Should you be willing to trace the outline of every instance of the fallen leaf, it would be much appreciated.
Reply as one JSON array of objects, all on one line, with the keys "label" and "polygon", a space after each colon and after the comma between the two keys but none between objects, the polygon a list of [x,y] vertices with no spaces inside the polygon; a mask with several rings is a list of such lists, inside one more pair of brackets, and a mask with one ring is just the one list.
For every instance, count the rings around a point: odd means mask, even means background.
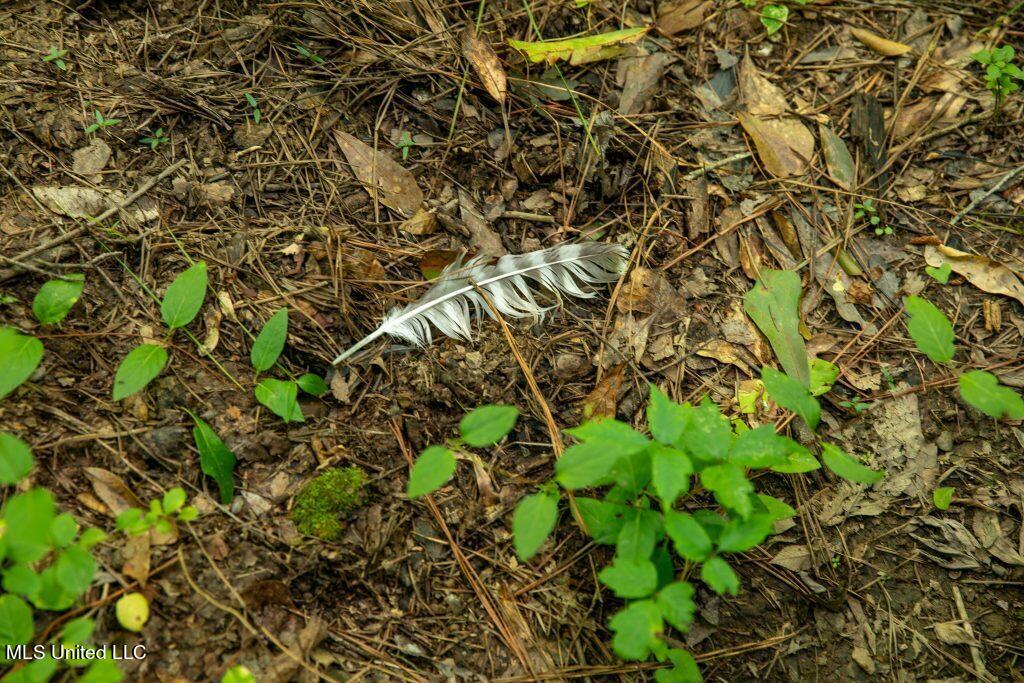
[{"label": "fallen leaf", "polygon": [[132,507],[146,508],[135,494],[120,477],[106,469],[93,467],[85,467],[83,471],[92,485],[97,497],[105,503],[110,510],[110,516],[115,517],[125,510]]},{"label": "fallen leaf", "polygon": [[561,60],[566,60],[573,66],[618,57],[622,52],[622,45],[638,41],[647,31],[647,28],[640,27],[614,31],[603,34],[560,40],[532,42],[509,40],[508,45],[523,52],[529,61],[534,63],[543,62],[552,65]]},{"label": "fallen leaf", "polygon": [[369,250],[358,248],[350,247],[342,251],[341,258],[342,275],[348,279],[366,281],[379,281],[385,279],[385,271],[379,260]]},{"label": "fallen leaf", "polygon": [[856,182],[856,173],[852,157],[847,146],[840,136],[835,133],[832,129],[824,124],[819,124],[819,134],[829,175],[833,181],[843,189],[851,190]]},{"label": "fallen leaf", "polygon": [[412,216],[423,205],[423,195],[413,175],[407,170],[383,153],[377,152],[372,148],[348,133],[336,130],[334,134],[337,142],[356,177],[372,197],[378,197],[381,203],[406,217]]},{"label": "fallen leaf", "polygon": [[507,80],[505,72],[494,50],[485,39],[475,35],[473,27],[468,26],[462,35],[462,48],[463,54],[470,62],[478,73],[487,92],[500,104],[504,104],[507,90]]},{"label": "fallen leaf", "polygon": [[919,133],[928,127],[937,123],[953,123],[961,110],[967,103],[967,97],[953,93],[946,93],[939,97],[928,97],[900,109],[892,126],[892,134],[894,138],[900,139]]},{"label": "fallen leaf", "polygon": [[954,622],[946,622],[932,625],[936,636],[942,643],[949,645],[973,644],[977,641],[960,625]]},{"label": "fallen leaf", "polygon": [[765,270],[755,285],[744,297],[744,309],[768,340],[786,373],[805,387],[809,387],[810,381],[809,360],[804,341],[799,332],[799,302],[802,290],[800,278],[794,271]]},{"label": "fallen leaf", "polygon": [[460,209],[460,216],[471,237],[470,243],[478,251],[483,254],[494,257],[501,257],[507,253],[499,235],[489,225],[478,205],[469,193],[459,187],[458,193]]},{"label": "fallen leaf", "polygon": [[667,67],[676,59],[674,55],[666,52],[659,52],[654,54],[638,57],[627,57],[620,60],[619,73],[619,79],[623,89],[619,100],[618,113],[624,115],[640,113],[653,94]]},{"label": "fallen leaf", "polygon": [[675,35],[681,32],[695,28],[703,23],[707,11],[711,4],[708,0],[682,0],[678,2],[669,2],[661,3],[658,7],[655,25],[660,32],[669,36]]},{"label": "fallen leaf", "polygon": [[461,252],[453,250],[435,250],[426,251],[421,257],[419,263],[419,267],[422,274],[426,280],[434,280],[442,273],[444,269],[453,263],[459,256]]},{"label": "fallen leaf", "polygon": [[696,355],[709,358],[727,364],[734,365],[746,374],[750,375],[754,374],[751,370],[750,366],[740,357],[737,347],[729,342],[722,339],[711,339],[706,342],[696,349]]},{"label": "fallen leaf", "polygon": [[623,382],[626,364],[622,363],[615,366],[605,373],[595,387],[583,401],[582,415],[584,420],[598,419],[615,417],[619,395]]},{"label": "fallen leaf", "polygon": [[105,141],[97,137],[89,145],[76,150],[73,154],[73,164],[72,169],[74,173],[82,175],[92,175],[97,173],[105,167],[111,155],[111,149]]},{"label": "fallen leaf", "polygon": [[1006,266],[989,258],[960,251],[944,245],[926,245],[924,255],[926,263],[934,269],[947,264],[958,274],[966,278],[971,284],[988,293],[1005,295],[1016,299],[1024,305],[1024,284],[1019,275]]},{"label": "fallen leaf", "polygon": [[771,119],[762,119],[754,115],[739,113],[738,117],[741,124],[753,141],[759,156],[767,171],[776,177],[783,178],[801,175],[807,172],[814,149],[814,138],[801,122],[793,118]]},{"label": "fallen leaf", "polygon": [[150,574],[151,564],[151,549],[150,534],[146,533],[136,536],[129,535],[122,550],[125,562],[122,568],[123,573],[143,584],[147,582]]},{"label": "fallen leaf", "polygon": [[661,271],[636,266],[630,273],[629,279],[623,286],[615,305],[620,312],[647,315],[658,313],[672,313],[675,320],[685,316],[685,297],[672,285]]},{"label": "fallen leaf", "polygon": [[414,215],[404,221],[399,225],[399,229],[407,233],[414,235],[429,235],[436,231],[438,224],[437,218],[434,213],[423,208],[419,208]]},{"label": "fallen leaf", "polygon": [[877,53],[886,56],[899,56],[911,51],[913,47],[884,38],[864,29],[855,28],[851,30],[851,34],[866,46]]},{"label": "fallen leaf", "polygon": [[753,115],[766,116],[778,115],[790,110],[782,89],[771,82],[757,69],[748,54],[739,65],[737,86],[740,100],[746,112]]}]

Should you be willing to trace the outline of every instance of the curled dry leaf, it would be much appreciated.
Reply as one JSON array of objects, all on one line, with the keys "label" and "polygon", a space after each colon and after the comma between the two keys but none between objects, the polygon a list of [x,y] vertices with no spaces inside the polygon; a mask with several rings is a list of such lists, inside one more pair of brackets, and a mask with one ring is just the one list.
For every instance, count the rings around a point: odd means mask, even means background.
[{"label": "curled dry leaf", "polygon": [[948,263],[954,272],[966,278],[971,284],[988,293],[1005,295],[1016,299],[1024,305],[1024,283],[1019,275],[1005,265],[983,256],[963,252],[944,245],[935,246],[929,245],[925,247],[924,257],[928,265],[936,268]]},{"label": "curled dry leaf", "polygon": [[376,196],[386,206],[406,217],[412,216],[423,204],[423,194],[411,173],[385,154],[375,150],[350,134],[335,130],[334,134],[337,142],[356,177],[371,196]]},{"label": "curled dry leaf", "polygon": [[793,118],[771,119],[763,119],[750,114],[740,113],[738,117],[741,124],[753,141],[759,157],[769,173],[780,178],[796,176],[806,173],[814,151],[814,137],[801,122]]},{"label": "curled dry leaf", "polygon": [[671,36],[695,28],[703,23],[705,15],[712,3],[708,0],[681,0],[674,2],[664,2],[658,5],[656,27],[661,33]]},{"label": "curled dry leaf", "polygon": [[855,28],[851,30],[851,34],[866,46],[873,51],[884,56],[899,56],[911,51],[912,47],[901,43],[884,38],[867,30]]},{"label": "curled dry leaf", "polygon": [[505,102],[507,90],[507,80],[505,72],[496,53],[485,39],[475,34],[473,27],[469,26],[463,31],[461,45],[463,54],[474,67],[480,77],[484,87],[494,100],[501,104]]}]

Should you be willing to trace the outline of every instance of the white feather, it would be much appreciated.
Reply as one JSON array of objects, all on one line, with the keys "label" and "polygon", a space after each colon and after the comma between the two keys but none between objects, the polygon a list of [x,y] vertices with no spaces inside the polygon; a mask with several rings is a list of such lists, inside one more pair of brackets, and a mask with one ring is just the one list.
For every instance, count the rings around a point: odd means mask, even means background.
[{"label": "white feather", "polygon": [[548,290],[559,300],[562,294],[585,298],[594,296],[583,286],[616,281],[626,269],[628,252],[623,246],[592,242],[563,245],[519,255],[504,255],[493,265],[487,265],[488,257],[479,256],[464,263],[460,259],[448,266],[424,295],[418,301],[391,309],[378,329],[345,351],[334,360],[334,365],[341,362],[384,334],[397,337],[421,348],[432,343],[431,325],[443,335],[468,341],[472,338],[471,321],[482,312],[493,318],[493,313],[479,290],[485,291],[499,313],[513,318],[540,317],[551,307],[541,307],[534,298],[528,279]]}]

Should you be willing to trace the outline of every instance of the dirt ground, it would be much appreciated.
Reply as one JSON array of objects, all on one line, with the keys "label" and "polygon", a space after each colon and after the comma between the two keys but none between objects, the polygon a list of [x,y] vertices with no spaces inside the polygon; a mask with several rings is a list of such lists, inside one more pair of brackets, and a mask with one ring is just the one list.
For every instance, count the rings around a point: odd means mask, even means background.
[{"label": "dirt ground", "polygon": [[[1024,10],[1016,2],[815,2],[791,5],[787,26],[769,38],[755,11],[736,1],[386,1],[44,0],[0,5],[0,323],[40,336],[47,351],[38,373],[0,404],[0,428],[23,435],[40,463],[33,476],[82,521],[112,531],[117,497],[147,502],[173,486],[184,486],[203,515],[175,538],[107,542],[99,550],[100,577],[81,609],[98,619],[97,642],[146,644],[148,657],[125,666],[129,681],[215,681],[232,665],[246,664],[261,681],[648,680],[655,664],[622,664],[611,654],[607,618],[622,604],[595,581],[609,554],[567,523],[528,565],[516,560],[509,526],[514,503],[551,475],[554,456],[544,412],[500,325],[484,321],[472,343],[441,339],[422,351],[379,345],[365,358],[334,370],[331,359],[378,326],[387,309],[419,296],[426,275],[464,248],[483,254],[520,253],[588,237],[623,244],[631,251],[631,274],[591,300],[570,300],[539,323],[512,321],[513,339],[559,429],[576,426],[585,408],[640,423],[650,381],[682,401],[709,395],[734,417],[740,384],[776,360],[740,308],[760,268],[797,269],[805,282],[802,308],[809,348],[844,372],[824,401],[822,433],[888,472],[870,491],[826,473],[762,476],[757,485],[798,508],[797,519],[739,561],[743,590],[727,601],[698,586],[699,617],[685,639],[709,681],[1024,681],[1024,432],[1019,424],[993,422],[960,401],[953,377],[916,353],[902,323],[901,296],[923,292],[953,319],[966,367],[992,370],[1007,386],[1024,387],[1024,174],[1024,96],[1011,94],[998,109],[970,55],[983,47],[1024,44]],[[131,347],[166,330],[143,286],[162,294],[187,257],[209,264],[211,291],[191,331],[204,349],[177,334],[167,369],[144,391],[122,402],[110,399],[115,368]],[[516,405],[523,415],[512,435],[425,503],[405,497],[410,456],[455,434],[460,415],[484,402]],[[330,394],[300,399],[306,421],[286,425],[255,402],[251,336],[282,305],[292,313],[283,367],[327,377]],[[294,496],[319,470],[357,464],[370,475],[371,494],[334,544],[304,537],[288,517]],[[611,58],[582,64],[528,64],[506,40],[554,39],[642,26],[652,30]],[[202,475],[186,409],[206,419],[238,457],[234,502],[220,506],[213,480]],[[41,328],[32,317],[31,298],[44,280],[64,272],[85,272],[85,293],[62,326]],[[937,283],[924,270],[939,244],[989,258],[980,276]],[[461,37],[467,26],[495,49],[508,84],[499,104]],[[130,589],[150,597],[153,617],[139,635],[119,628],[112,603]],[[351,150],[375,150],[404,170],[373,197]],[[852,206],[871,198],[890,234],[876,235]],[[940,485],[957,489],[949,511],[935,509],[931,490]],[[833,157],[832,133],[851,151],[852,169]],[[52,47],[65,50],[66,71],[42,59]],[[117,123],[86,134],[97,110]],[[167,139],[154,149],[138,141],[159,129]],[[999,273],[1017,283],[999,290]]]}]

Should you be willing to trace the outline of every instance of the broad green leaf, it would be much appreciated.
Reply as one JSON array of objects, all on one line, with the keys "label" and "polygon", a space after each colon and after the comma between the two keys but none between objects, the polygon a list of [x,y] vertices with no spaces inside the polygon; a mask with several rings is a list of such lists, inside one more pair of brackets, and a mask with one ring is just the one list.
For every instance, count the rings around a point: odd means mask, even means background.
[{"label": "broad green leaf", "polygon": [[80,274],[67,275],[67,279],[51,280],[45,283],[36,294],[32,306],[33,313],[40,323],[47,324],[52,324],[63,320],[80,297],[84,286],[84,276]]},{"label": "broad green leaf", "polygon": [[40,364],[43,353],[43,343],[34,337],[20,334],[16,329],[9,327],[0,327],[0,368],[4,368],[0,375],[0,399],[5,397],[29,378]]},{"label": "broad green leaf", "polygon": [[869,485],[875,483],[885,477],[883,472],[872,470],[859,462],[831,443],[823,443],[821,456],[826,467],[837,475],[850,481]]},{"label": "broad green leaf", "polygon": [[281,308],[269,318],[254,342],[250,354],[250,360],[256,371],[261,372],[273,367],[284,348],[287,339],[288,321],[288,313],[287,308]]},{"label": "broad green leaf", "polygon": [[39,576],[26,564],[17,564],[7,568],[3,573],[2,584],[4,590],[10,593],[14,593],[25,597],[31,599],[38,593],[41,583]]},{"label": "broad green leaf", "polygon": [[786,373],[805,387],[809,387],[810,381],[808,356],[804,342],[799,332],[799,315],[798,308],[801,291],[800,277],[794,271],[762,270],[760,279],[744,297],[744,310],[768,340]]},{"label": "broad green leaf", "polygon": [[515,406],[492,405],[485,405],[475,409],[462,418],[459,425],[460,435],[466,444],[473,447],[485,447],[493,445],[502,440],[512,429],[518,417],[518,410]]},{"label": "broad green leaf", "polygon": [[286,381],[270,378],[265,378],[255,387],[255,397],[263,405],[287,422],[303,422],[304,418],[297,400],[298,387],[295,381]]},{"label": "broad green leaf", "polygon": [[652,436],[659,442],[666,445],[673,445],[678,441],[687,427],[692,407],[688,404],[682,405],[674,402],[654,384],[650,384],[650,397],[647,411],[648,425]]},{"label": "broad green leaf", "polygon": [[752,502],[753,486],[746,477],[743,467],[730,463],[708,467],[701,472],[701,481],[705,488],[714,493],[716,500],[729,510],[744,518],[748,517],[752,511]]},{"label": "broad green leaf", "polygon": [[53,611],[61,611],[69,608],[75,601],[78,595],[66,589],[61,583],[58,577],[58,568],[56,562],[45,569],[40,575],[41,584],[39,592],[33,600],[35,606],[41,609]]},{"label": "broad green leaf", "polygon": [[695,469],[699,469],[700,463],[717,462],[725,459],[732,443],[733,432],[729,422],[722,416],[718,407],[710,398],[706,397],[691,412],[689,425],[682,440],[682,445],[688,454],[695,460]]},{"label": "broad green leaf", "polygon": [[119,683],[124,680],[124,674],[119,667],[116,662],[109,658],[92,661],[85,673],[77,679],[77,683]]},{"label": "broad green leaf", "polygon": [[34,464],[34,459],[30,447],[23,441],[15,435],[5,432],[0,432],[0,484],[9,485],[16,484],[31,471]]},{"label": "broad green leaf", "polygon": [[640,600],[631,603],[613,616],[609,623],[610,629],[615,632],[612,645],[614,651],[622,660],[635,661],[646,659],[649,653],[661,645],[660,635],[663,627],[661,612],[653,600]]},{"label": "broad green leaf", "polygon": [[162,510],[165,515],[170,515],[175,513],[182,508],[187,499],[187,495],[183,488],[179,487],[175,487],[168,490],[164,495],[161,502]]},{"label": "broad green leaf", "polygon": [[718,540],[718,550],[725,552],[743,552],[759,545],[772,532],[774,525],[774,519],[771,514],[764,513],[762,514],[753,514],[747,519],[738,518],[730,520],[723,529]]},{"label": "broad green leaf", "polygon": [[998,378],[989,372],[981,371],[969,371],[961,375],[958,382],[961,395],[967,403],[983,413],[996,419],[1006,419],[1019,420],[1024,419],[1024,399],[1012,389],[999,384]]},{"label": "broad green leaf", "polygon": [[205,297],[208,280],[206,263],[202,261],[198,261],[180,274],[175,279],[169,286],[163,298],[161,305],[161,314],[164,321],[171,330],[176,329],[189,324],[195,317],[201,308]]},{"label": "broad green leaf", "polygon": [[583,442],[598,442],[615,446],[616,450],[625,455],[631,454],[642,450],[650,444],[649,439],[626,424],[614,419],[603,419],[585,423],[578,427],[566,430],[570,434]]},{"label": "broad green leaf", "polygon": [[658,669],[655,673],[655,683],[703,683],[704,679],[695,660],[691,654],[681,649],[670,649],[667,654],[668,660],[672,662],[673,667],[669,669]]},{"label": "broad green leaf", "polygon": [[329,387],[321,377],[315,374],[307,373],[299,377],[297,381],[298,387],[307,394],[317,397],[321,396],[329,391]]},{"label": "broad green leaf", "polygon": [[69,546],[74,540],[78,532],[78,526],[73,516],[67,513],[63,513],[55,516],[50,525],[50,538],[54,547],[59,548],[63,548]]},{"label": "broad green leaf", "polygon": [[727,524],[727,520],[719,513],[708,509],[698,509],[693,512],[694,519],[699,523],[713,543],[717,543],[723,530]]},{"label": "broad green leaf", "polygon": [[908,332],[919,350],[927,355],[934,363],[949,363],[955,354],[953,327],[945,314],[930,302],[920,297],[913,296],[905,298],[905,307],[910,316],[906,324]]},{"label": "broad green leaf", "polygon": [[694,562],[702,562],[709,556],[712,550],[712,541],[705,529],[691,514],[666,510],[664,524],[666,533],[672,541],[676,552],[684,559]]},{"label": "broad green leaf", "polygon": [[790,518],[796,515],[797,511],[787,503],[774,497],[763,494],[757,494],[758,499],[764,507],[767,513],[776,521]]},{"label": "broad green leaf", "polygon": [[936,507],[941,510],[948,510],[952,502],[955,491],[955,487],[938,487],[933,492],[933,501]]},{"label": "broad green leaf", "polygon": [[609,483],[613,479],[615,465],[626,455],[622,451],[602,442],[586,442],[569,447],[555,463],[555,480],[565,488],[571,490]]},{"label": "broad green leaf", "polygon": [[675,572],[674,559],[673,555],[670,551],[668,542],[658,544],[650,559],[656,567],[658,576],[658,588],[659,590],[671,583],[675,580]]},{"label": "broad green leaf", "polygon": [[526,561],[533,557],[552,532],[557,522],[559,497],[556,491],[542,491],[525,497],[517,505],[514,513],[512,524],[514,545],[519,559]]},{"label": "broad green leaf", "polygon": [[[57,669],[58,665],[56,660],[47,652],[42,658],[34,660],[30,662],[21,668],[8,674],[2,679],[3,683],[48,683]],[[0,662],[5,661],[2,652],[0,652]]]},{"label": "broad green leaf", "polygon": [[95,562],[90,553],[78,546],[73,545],[60,552],[56,560],[57,578],[61,586],[67,591],[75,595],[80,595],[86,591],[91,583],[95,572]]},{"label": "broad green leaf", "polygon": [[142,389],[160,373],[167,363],[168,357],[167,351],[161,346],[153,344],[143,344],[133,349],[121,362],[115,374],[113,390],[113,399],[117,401],[127,397]]},{"label": "broad green leaf", "polygon": [[[613,468],[613,480],[616,486],[634,497],[639,494],[647,487],[651,480],[651,455],[649,449],[643,449],[620,458]],[[601,442],[591,442],[599,445]]]},{"label": "broad green leaf", "polygon": [[790,453],[801,448],[798,444],[787,438],[776,434],[773,423],[742,432],[733,442],[728,457],[728,461],[749,468],[764,468],[783,464],[788,461]]},{"label": "broad green leaf", "polygon": [[774,465],[768,469],[779,473],[796,474],[809,472],[820,468],[821,466],[815,457],[804,447],[797,444],[798,448],[789,453],[786,464]]},{"label": "broad green leaf", "polygon": [[527,59],[532,63],[544,62],[551,65],[560,60],[566,60],[573,66],[617,57],[623,52],[622,44],[637,42],[648,30],[642,27],[612,31],[601,34],[568,39],[537,42],[528,42],[508,39],[509,46],[523,52]]},{"label": "broad green leaf", "polygon": [[831,362],[816,358],[813,358],[810,364],[810,389],[813,396],[820,396],[830,391],[839,374],[839,368]]},{"label": "broad green leaf", "polygon": [[690,479],[693,473],[693,466],[688,456],[677,448],[656,444],[650,448],[651,468],[651,477],[655,491],[666,508],[671,507],[679,495],[688,491],[690,486]]},{"label": "broad green leaf", "polygon": [[411,470],[407,487],[407,495],[411,498],[417,498],[435,491],[447,483],[453,476],[456,465],[455,455],[449,449],[439,446],[432,446],[424,450],[415,462]]},{"label": "broad green leaf", "polygon": [[777,33],[788,20],[789,10],[787,6],[767,4],[763,8],[760,15],[760,20],[766,31],[769,36]]},{"label": "broad green leaf", "polygon": [[200,463],[203,473],[213,478],[217,483],[222,504],[228,505],[233,497],[234,486],[233,481],[233,472],[236,462],[236,458],[210,426],[200,418],[190,413],[194,422],[193,435],[195,444],[200,456]]},{"label": "broad green leaf", "polygon": [[655,565],[649,560],[632,560],[620,557],[616,557],[613,564],[604,568],[599,574],[599,580],[611,589],[617,597],[630,599],[646,597],[652,594],[657,588],[657,571]]},{"label": "broad green leaf", "polygon": [[661,589],[655,599],[665,621],[681,632],[686,632],[692,622],[696,610],[696,606],[693,599],[694,589],[690,583],[683,581],[677,581]]},{"label": "broad green leaf", "polygon": [[34,632],[33,610],[18,596],[7,594],[0,597],[0,661],[8,661],[5,652],[7,646],[26,644],[31,640]]},{"label": "broad green leaf", "polygon": [[88,641],[92,634],[96,623],[91,618],[85,617],[81,617],[68,622],[61,631],[60,638],[61,642],[67,645],[72,645],[83,644]]},{"label": "broad green leaf", "polygon": [[820,406],[818,402],[806,387],[788,376],[770,367],[763,367],[762,372],[762,379],[769,395],[779,406],[791,410],[801,417],[812,431],[816,429],[820,420]]},{"label": "broad green leaf", "polygon": [[661,517],[655,511],[633,508],[627,516],[616,541],[616,558],[635,561],[644,561],[650,558],[656,543],[661,535]]},{"label": "broad green leaf", "polygon": [[947,284],[952,272],[951,264],[948,262],[944,262],[938,267],[926,266],[925,270],[928,275],[941,284]]},{"label": "broad green leaf", "polygon": [[729,594],[734,596],[738,594],[739,580],[736,574],[726,561],[720,557],[716,556],[707,560],[701,567],[701,579],[713,590],[720,595]]},{"label": "broad green leaf", "polygon": [[96,528],[89,528],[84,530],[83,530],[79,539],[79,545],[88,550],[106,540],[109,536],[103,530]]},{"label": "broad green leaf", "polygon": [[30,563],[40,560],[50,549],[50,528],[56,513],[56,507],[52,493],[45,488],[33,488],[23,493],[17,494],[8,500],[4,513],[6,528],[3,539],[6,543],[8,557],[16,562]]},{"label": "broad green leaf", "polygon": [[632,513],[633,508],[625,505],[583,497],[576,497],[575,503],[588,533],[596,543],[607,545],[616,543],[620,531],[628,515]]}]

